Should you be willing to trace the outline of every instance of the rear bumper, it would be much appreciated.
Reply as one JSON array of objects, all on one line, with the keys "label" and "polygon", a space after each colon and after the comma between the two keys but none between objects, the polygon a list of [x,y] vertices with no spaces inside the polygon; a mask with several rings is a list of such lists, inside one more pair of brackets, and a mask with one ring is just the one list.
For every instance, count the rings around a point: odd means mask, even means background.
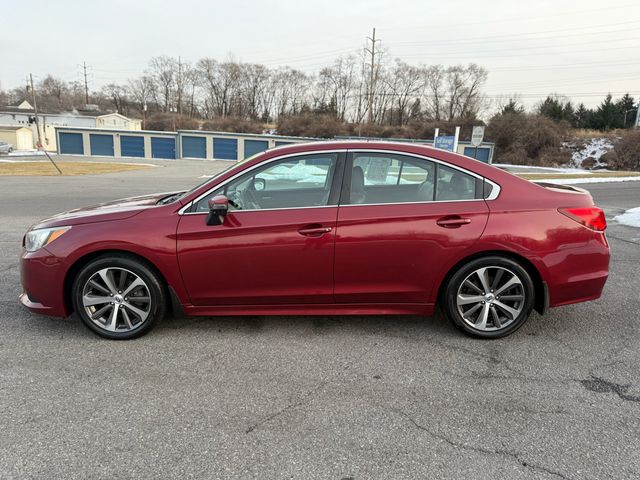
[{"label": "rear bumper", "polygon": [[68,313],[64,299],[64,283],[65,267],[61,259],[51,254],[45,247],[35,252],[29,252],[23,251],[20,261],[21,281],[24,292],[18,297],[21,304],[34,313],[58,317],[66,317]]},{"label": "rear bumper", "polygon": [[600,297],[608,277],[610,254],[608,243],[604,234],[598,233],[593,240],[582,246],[559,251],[560,255],[551,259],[552,261],[547,263],[550,275],[549,283],[549,305],[553,307],[587,301],[594,300]]}]

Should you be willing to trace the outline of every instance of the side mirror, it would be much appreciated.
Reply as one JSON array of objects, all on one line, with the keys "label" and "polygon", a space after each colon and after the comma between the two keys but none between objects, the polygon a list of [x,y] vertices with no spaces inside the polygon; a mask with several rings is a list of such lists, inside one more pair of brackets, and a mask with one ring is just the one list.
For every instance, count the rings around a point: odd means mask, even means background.
[{"label": "side mirror", "polygon": [[211,226],[216,225],[220,225],[223,223],[224,219],[228,212],[228,208],[229,202],[228,198],[224,195],[216,195],[208,201],[209,213],[207,217],[206,224]]},{"label": "side mirror", "polygon": [[258,191],[262,191],[265,190],[266,186],[266,179],[262,178],[254,178],[253,185],[254,190]]}]

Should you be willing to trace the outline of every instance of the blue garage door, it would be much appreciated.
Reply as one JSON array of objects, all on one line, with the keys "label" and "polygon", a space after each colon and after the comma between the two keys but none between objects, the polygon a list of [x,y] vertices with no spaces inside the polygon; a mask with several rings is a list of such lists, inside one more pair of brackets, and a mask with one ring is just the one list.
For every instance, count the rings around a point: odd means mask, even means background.
[{"label": "blue garage door", "polygon": [[477,148],[477,154],[475,147],[464,147],[464,155],[469,157],[474,158],[483,162],[488,163],[489,157],[490,149],[481,147]]},{"label": "blue garage door", "polygon": [[206,137],[186,136],[181,136],[182,148],[182,158],[206,158]]},{"label": "blue garage door", "polygon": [[152,158],[176,159],[175,150],[175,138],[156,137],[152,137],[151,140],[152,154]]},{"label": "blue garage door", "polygon": [[247,158],[251,156],[264,151],[268,149],[268,141],[256,140],[244,140],[244,158]]},{"label": "blue garage door", "polygon": [[114,156],[114,146],[113,135],[94,134],[90,134],[90,143],[91,155]]},{"label": "blue garage door", "polygon": [[277,141],[276,140],[275,145],[276,147],[294,144],[295,142]]},{"label": "blue garage door", "polygon": [[213,141],[214,152],[213,153],[215,159],[234,160],[238,160],[237,147],[237,139],[232,139],[214,138]]},{"label": "blue garage door", "polygon": [[61,154],[75,154],[82,155],[84,154],[83,141],[82,134],[78,133],[59,133],[59,150]]},{"label": "blue garage door", "polygon": [[144,141],[144,137],[140,136],[120,136],[121,148],[121,157],[140,157],[144,158],[145,154]]}]

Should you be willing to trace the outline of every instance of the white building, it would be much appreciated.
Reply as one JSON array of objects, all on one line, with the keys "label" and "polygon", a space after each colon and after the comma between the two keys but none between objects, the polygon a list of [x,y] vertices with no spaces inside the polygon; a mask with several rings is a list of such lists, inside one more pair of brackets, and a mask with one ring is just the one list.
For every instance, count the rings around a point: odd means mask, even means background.
[{"label": "white building", "polygon": [[133,119],[129,119],[129,118],[117,113],[111,113],[96,117],[96,127],[100,128],[111,129],[134,130],[141,130],[141,120]]},{"label": "white building", "polygon": [[[128,118],[117,113],[113,113],[102,115],[81,115],[77,111],[57,114],[39,113],[38,120],[42,145],[48,151],[57,151],[55,127],[107,128],[121,130],[141,130],[141,121]],[[0,125],[17,126],[29,128],[33,131],[33,149],[38,140],[38,131],[36,127],[33,107],[25,101],[15,107],[6,107],[0,111]]]}]

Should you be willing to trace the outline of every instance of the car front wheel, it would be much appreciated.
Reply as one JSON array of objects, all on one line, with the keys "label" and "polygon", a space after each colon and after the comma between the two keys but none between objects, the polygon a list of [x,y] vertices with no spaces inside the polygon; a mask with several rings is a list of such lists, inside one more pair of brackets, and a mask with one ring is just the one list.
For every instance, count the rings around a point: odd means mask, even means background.
[{"label": "car front wheel", "polygon": [[165,297],[162,281],[156,273],[144,263],[128,256],[111,255],[97,258],[85,266],[76,277],[72,288],[72,292],[75,309],[85,325],[100,336],[111,339],[131,339],[146,334],[165,314]]},{"label": "car front wheel", "polygon": [[476,259],[466,264],[454,273],[446,286],[444,304],[446,314],[456,327],[473,336],[485,338],[499,338],[511,334],[526,322],[534,305],[534,285],[528,272],[517,262],[503,257],[493,256]]}]

